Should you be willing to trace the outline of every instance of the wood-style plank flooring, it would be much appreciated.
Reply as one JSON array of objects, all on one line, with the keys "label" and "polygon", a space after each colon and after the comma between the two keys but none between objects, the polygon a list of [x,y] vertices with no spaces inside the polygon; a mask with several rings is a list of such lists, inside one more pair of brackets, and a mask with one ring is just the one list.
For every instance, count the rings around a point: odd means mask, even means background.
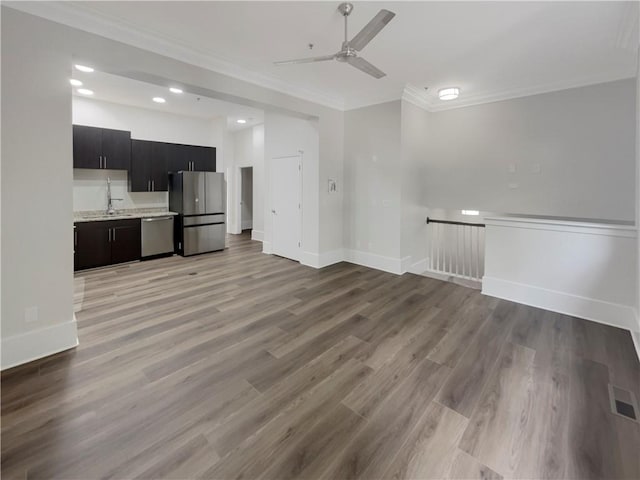
[{"label": "wood-style plank flooring", "polygon": [[398,276],[344,263],[316,270],[285,259],[261,254],[261,246],[245,235],[231,237],[227,251],[188,258],[175,257],[76,274],[75,299],[80,347],[2,374],[2,475],[3,479],[186,478],[221,479],[385,479],[470,478],[583,479],[640,478],[640,425],[610,413],[607,383],[631,390],[640,400],[640,370],[629,333],[614,328],[483,296],[478,291],[410,274]]}]

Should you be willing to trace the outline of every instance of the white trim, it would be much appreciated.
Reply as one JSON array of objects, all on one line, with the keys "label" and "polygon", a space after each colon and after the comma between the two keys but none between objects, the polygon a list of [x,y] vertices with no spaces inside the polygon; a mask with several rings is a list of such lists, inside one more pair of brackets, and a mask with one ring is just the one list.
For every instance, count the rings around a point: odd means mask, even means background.
[{"label": "white trim", "polygon": [[73,320],[63,323],[51,326],[2,339],[1,368],[3,370],[36,360],[78,346],[78,341],[75,315]]},{"label": "white trim", "polygon": [[319,254],[310,252],[303,251],[301,257],[300,263],[314,268],[323,268],[344,261],[344,249],[337,249]]},{"label": "white trim", "polygon": [[345,261],[359,265],[396,274],[402,274],[402,260],[399,258],[394,258],[356,250],[345,249]]},{"label": "white trim", "polygon": [[415,262],[408,267],[407,272],[415,274],[420,275],[427,271],[428,267],[428,260],[429,259],[425,258]]},{"label": "white trim", "polygon": [[631,225],[602,223],[583,221],[579,221],[556,219],[539,218],[517,217],[484,217],[485,225],[515,228],[520,228],[555,231],[586,234],[601,235],[617,237],[636,238],[637,234],[636,226]]},{"label": "white trim", "polygon": [[[90,6],[91,2],[74,3],[64,2],[21,2],[13,1],[2,5],[12,8],[81,30],[213,71],[272,90],[321,105],[344,111],[395,100],[404,99],[430,112],[440,111],[506,100],[636,77],[635,69],[627,74],[617,73],[608,73],[530,87],[484,92],[473,95],[464,94],[455,100],[443,102],[421,88],[407,83],[404,91],[389,95],[366,95],[356,98],[340,98],[319,90],[302,87],[274,76],[258,72],[236,64],[233,59],[214,56],[162,33],[143,28],[123,18],[105,14]],[[616,42],[624,48],[628,47],[627,37],[634,27],[630,20],[620,25]]]},{"label": "white trim", "polygon": [[402,258],[401,259],[401,273],[405,273],[409,271],[409,269],[412,265],[412,257],[410,256],[406,256]]},{"label": "white trim", "polygon": [[483,92],[473,95],[463,94],[455,100],[442,101],[437,98],[434,93],[429,93],[417,86],[407,84],[402,94],[402,99],[407,101],[429,112],[437,112],[519,98],[560,91],[623,80],[635,78],[635,72],[613,74],[609,73],[546,84],[521,88],[515,88],[508,90]]},{"label": "white trim", "polygon": [[636,331],[631,331],[630,333],[634,344],[638,359],[640,360],[640,332]]},{"label": "white trim", "polygon": [[532,285],[523,284],[492,277],[484,276],[482,282],[482,294],[492,296],[560,313],[590,320],[609,325],[634,331],[637,329],[635,309],[633,307],[575,295],[564,292],[547,289]]},{"label": "white trim", "polygon": [[251,235],[251,239],[255,241],[258,241],[263,242],[264,240],[264,232],[259,230],[253,229]]},{"label": "white trim", "polygon": [[9,7],[87,32],[98,35],[161,55],[204,68],[237,79],[321,105],[344,111],[344,101],[320,91],[307,88],[280,79],[274,76],[260,73],[235,64],[231,59],[224,59],[199,50],[176,39],[156,31],[142,28],[122,18],[104,14],[91,7],[88,2],[82,5],[65,2],[11,2]]},{"label": "white trim", "polygon": [[263,253],[266,254],[272,254],[272,245],[270,241],[266,241],[264,240],[262,241],[263,245]]}]

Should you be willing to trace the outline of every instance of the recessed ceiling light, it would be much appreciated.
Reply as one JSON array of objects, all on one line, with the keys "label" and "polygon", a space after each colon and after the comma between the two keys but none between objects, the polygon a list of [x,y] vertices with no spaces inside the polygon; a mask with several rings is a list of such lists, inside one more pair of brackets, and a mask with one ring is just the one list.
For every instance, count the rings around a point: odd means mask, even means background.
[{"label": "recessed ceiling light", "polygon": [[170,87],[170,91],[173,93],[178,94],[182,94],[183,92],[183,90],[179,88],[174,87]]},{"label": "recessed ceiling light", "polygon": [[77,92],[83,95],[93,95],[94,93],[92,90],[84,88],[80,88],[76,90],[78,91]]},{"label": "recessed ceiling light", "polygon": [[479,211],[475,210],[461,210],[461,213],[464,215],[468,215],[475,216],[479,215]]},{"label": "recessed ceiling light", "polygon": [[78,70],[82,72],[89,73],[94,72],[94,69],[91,67],[86,66],[78,64],[76,64],[75,67]]},{"label": "recessed ceiling light", "polygon": [[246,120],[242,119],[238,119],[236,122],[239,124],[245,124],[246,122]]},{"label": "recessed ceiling light", "polygon": [[164,103],[167,101],[164,98],[160,97],[153,97],[153,99],[152,100],[157,103]]},{"label": "recessed ceiling light", "polygon": [[438,94],[440,100],[451,100],[456,99],[459,95],[460,89],[456,87],[451,87],[447,88],[439,89]]},{"label": "recessed ceiling light", "polygon": [[80,80],[74,79],[70,79],[69,81],[72,86],[82,86],[83,84]]}]

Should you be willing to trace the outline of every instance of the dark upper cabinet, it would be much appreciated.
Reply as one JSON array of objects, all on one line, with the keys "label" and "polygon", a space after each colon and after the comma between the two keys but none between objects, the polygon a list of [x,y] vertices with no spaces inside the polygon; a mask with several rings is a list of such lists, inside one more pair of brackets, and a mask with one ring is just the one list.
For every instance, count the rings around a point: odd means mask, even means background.
[{"label": "dark upper cabinet", "polygon": [[79,222],[75,224],[74,241],[74,270],[79,270],[138,260],[141,254],[140,219],[85,222]]},{"label": "dark upper cabinet", "polygon": [[131,136],[130,132],[126,131],[107,129],[102,129],[102,151],[104,167],[103,168],[115,170],[128,170],[130,167],[131,145]]},{"label": "dark upper cabinet", "polygon": [[190,146],[190,150],[192,163],[192,170],[196,171],[215,172],[216,170],[216,149],[212,147]]},{"label": "dark upper cabinet", "polygon": [[151,142],[147,141],[131,139],[131,165],[129,173],[129,190],[133,192],[146,192],[151,191],[151,185],[150,181],[151,175]]},{"label": "dark upper cabinet", "polygon": [[73,164],[74,168],[84,168],[97,169],[102,168],[102,129],[92,127],[73,125]]},{"label": "dark upper cabinet", "polygon": [[189,146],[180,144],[167,144],[168,146],[169,157],[168,161],[169,165],[169,172],[187,171],[191,171],[191,162]]},{"label": "dark upper cabinet", "polygon": [[168,179],[170,150],[170,144],[159,142],[152,142],[151,149],[151,157],[150,176],[152,183],[153,191],[168,191]]},{"label": "dark upper cabinet", "polygon": [[177,144],[168,144],[169,156],[168,163],[170,172],[187,171],[207,171],[216,172],[216,151],[215,147],[208,147]]},{"label": "dark upper cabinet", "polygon": [[128,170],[130,166],[131,144],[130,132],[77,125],[73,125],[73,162],[74,168]]},{"label": "dark upper cabinet", "polygon": [[168,174],[169,144],[142,140],[134,140],[131,140],[131,165],[129,177],[129,191],[138,192],[168,191]]}]

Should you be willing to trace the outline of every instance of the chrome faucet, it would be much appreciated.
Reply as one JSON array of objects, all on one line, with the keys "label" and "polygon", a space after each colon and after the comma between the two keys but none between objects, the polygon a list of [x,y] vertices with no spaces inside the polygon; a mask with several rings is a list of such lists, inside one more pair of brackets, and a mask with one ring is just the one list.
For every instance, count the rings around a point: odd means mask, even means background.
[{"label": "chrome faucet", "polygon": [[111,182],[110,177],[107,177],[107,209],[106,213],[109,215],[112,215],[116,213],[116,211],[113,206],[113,201],[116,200],[118,201],[122,201],[124,199],[118,198],[112,198],[111,189]]}]

